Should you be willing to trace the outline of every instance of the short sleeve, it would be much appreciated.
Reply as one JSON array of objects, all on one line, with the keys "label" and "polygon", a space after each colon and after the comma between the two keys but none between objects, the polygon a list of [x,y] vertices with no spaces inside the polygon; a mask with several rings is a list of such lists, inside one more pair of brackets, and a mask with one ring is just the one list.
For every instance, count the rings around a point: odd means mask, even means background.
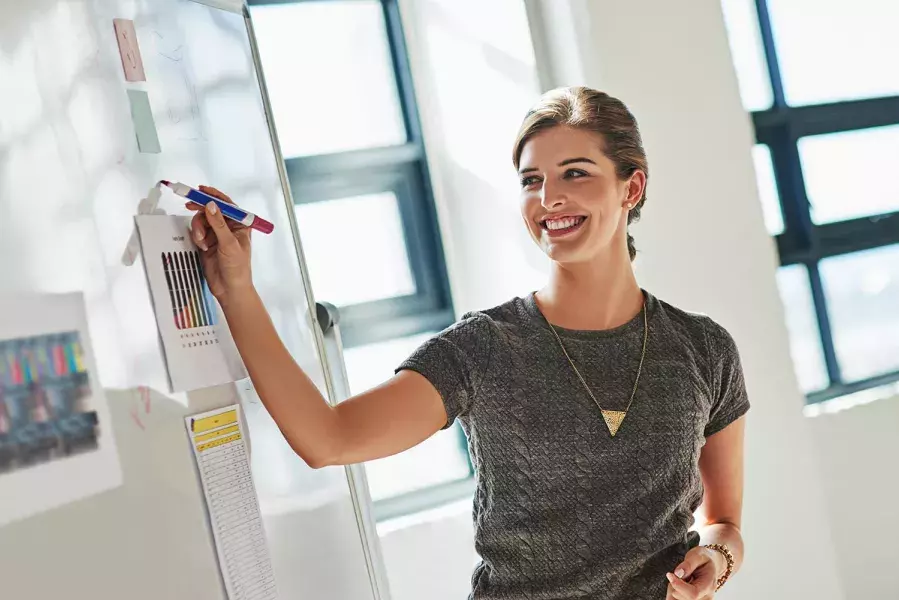
[{"label": "short sleeve", "polygon": [[467,313],[457,322],[424,343],[396,369],[397,373],[403,370],[412,370],[424,376],[441,395],[447,415],[447,421],[443,429],[450,427],[457,417],[466,415],[471,408],[490,361],[492,326],[490,318],[481,313]]},{"label": "short sleeve", "polygon": [[712,403],[708,421],[703,434],[708,437],[722,430],[748,412],[750,406],[738,349],[732,337],[724,328],[710,320],[707,326],[707,334],[711,375]]}]

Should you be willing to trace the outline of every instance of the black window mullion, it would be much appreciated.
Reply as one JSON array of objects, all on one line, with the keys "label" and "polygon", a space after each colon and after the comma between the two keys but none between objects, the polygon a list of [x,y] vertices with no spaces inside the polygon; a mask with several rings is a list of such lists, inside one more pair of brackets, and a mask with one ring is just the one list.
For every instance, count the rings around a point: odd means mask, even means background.
[{"label": "black window mullion", "polygon": [[827,308],[824,290],[819,268],[819,264],[817,260],[806,263],[812,297],[815,309],[825,363],[831,386],[842,384],[842,376],[835,350],[829,314]]},{"label": "black window mullion", "polygon": [[773,169],[785,225],[784,237],[789,239],[790,244],[798,250],[809,253],[814,247],[814,226],[811,219],[810,208],[803,176],[796,138],[790,132],[789,125],[785,124],[769,129],[756,132],[758,141],[768,145],[771,153]]},{"label": "black window mullion", "polygon": [[420,161],[423,157],[421,147],[411,143],[383,148],[370,148],[342,152],[333,154],[295,157],[284,159],[289,178],[301,182],[318,178],[326,179],[343,172],[358,172],[388,170],[404,164],[411,164]]},{"label": "black window mullion", "polygon": [[789,123],[793,133],[797,138],[802,137],[889,126],[899,124],[899,96],[885,96],[887,97],[856,99],[824,104],[778,107],[753,113],[753,122],[758,131]]},{"label": "black window mullion", "polygon": [[815,392],[808,395],[808,403],[812,404],[863,391],[869,389],[896,383],[899,379],[899,371],[893,371],[862,380],[832,385],[826,389]]},{"label": "black window mullion", "polygon": [[773,94],[774,107],[786,107],[786,103],[782,77],[779,64],[767,0],[756,0],[756,10],[759,24],[759,28]]},{"label": "black window mullion", "polygon": [[404,234],[408,258],[419,292],[435,305],[444,307],[449,305],[449,293],[443,277],[435,266],[441,264],[443,260],[441,252],[440,236],[435,222],[430,219],[430,215],[423,203],[415,200],[422,198],[427,194],[419,165],[405,168],[405,175],[396,191],[401,218],[404,224]]},{"label": "black window mullion", "polygon": [[407,235],[420,237],[417,246],[426,254],[428,287],[443,311],[453,311],[445,256],[427,158],[421,122],[400,10],[398,0],[381,0],[383,9],[395,74],[407,127],[410,143],[419,149],[413,177],[422,201],[415,203]]},{"label": "black window mullion", "polygon": [[398,90],[401,100],[403,114],[409,140],[420,146],[423,142],[419,116],[417,111],[411,74],[399,7],[396,0],[382,0],[382,5],[391,57],[397,81]]}]

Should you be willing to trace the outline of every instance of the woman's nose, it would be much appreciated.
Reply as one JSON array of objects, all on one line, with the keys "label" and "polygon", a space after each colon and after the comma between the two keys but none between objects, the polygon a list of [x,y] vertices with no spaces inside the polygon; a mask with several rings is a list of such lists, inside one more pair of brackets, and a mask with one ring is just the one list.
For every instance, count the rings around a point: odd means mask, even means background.
[{"label": "woman's nose", "polygon": [[541,203],[544,208],[548,210],[564,204],[566,200],[564,193],[556,186],[544,182],[541,191]]}]

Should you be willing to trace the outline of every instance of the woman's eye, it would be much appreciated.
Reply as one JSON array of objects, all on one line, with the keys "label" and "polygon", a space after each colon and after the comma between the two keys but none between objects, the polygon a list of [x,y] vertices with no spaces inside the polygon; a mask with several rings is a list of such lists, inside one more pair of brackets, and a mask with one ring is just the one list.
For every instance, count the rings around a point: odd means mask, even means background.
[{"label": "woman's eye", "polygon": [[522,187],[529,187],[535,184],[539,181],[539,178],[535,176],[531,176],[529,177],[525,177],[520,180]]},{"label": "woman's eye", "polygon": [[569,169],[565,174],[565,178],[578,178],[586,176],[587,174],[586,172],[578,169]]}]

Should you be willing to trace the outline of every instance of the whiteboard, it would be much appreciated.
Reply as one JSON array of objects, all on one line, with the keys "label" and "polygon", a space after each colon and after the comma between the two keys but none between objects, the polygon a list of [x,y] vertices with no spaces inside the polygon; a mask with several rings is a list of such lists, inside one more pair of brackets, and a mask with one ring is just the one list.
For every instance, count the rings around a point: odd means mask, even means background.
[{"label": "whiteboard", "polygon": [[[249,210],[274,222],[275,233],[253,239],[254,280],[288,349],[323,392],[332,388],[317,326],[280,157],[273,144],[245,10],[240,3],[218,0],[202,3],[181,0],[0,0],[0,215],[0,278],[3,292],[84,294],[99,380],[108,402],[123,475],[123,486],[0,528],[0,596],[15,599],[86,598],[102,600],[180,598],[219,600],[225,598],[182,417],[241,401],[249,424],[253,471],[281,598],[365,599],[375,597],[354,495],[344,468],[310,470],[290,449],[247,381],[182,394],[168,394],[156,327],[141,261],[125,267],[121,257],[131,234],[138,202],[159,178],[217,186]],[[162,150],[158,155],[138,152],[126,90],[148,92]],[[126,83],[113,29],[113,18],[134,19],[147,82]],[[159,207],[173,214],[184,213],[183,206],[167,195]]]}]

